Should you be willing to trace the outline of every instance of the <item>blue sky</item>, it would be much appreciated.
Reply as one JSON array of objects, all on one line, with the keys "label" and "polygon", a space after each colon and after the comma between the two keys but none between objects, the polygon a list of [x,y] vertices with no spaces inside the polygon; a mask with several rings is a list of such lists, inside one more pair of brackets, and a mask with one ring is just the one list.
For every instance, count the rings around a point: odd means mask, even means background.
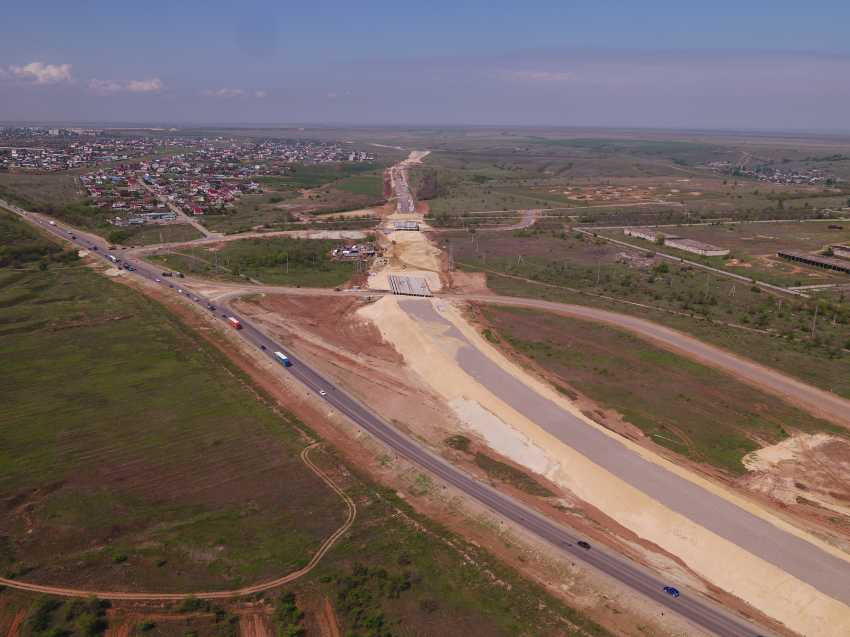
[{"label": "blue sky", "polygon": [[168,123],[233,123],[458,124],[848,130],[845,104],[850,94],[850,2],[664,2],[660,1],[532,2],[475,1],[283,2],[184,1],[132,3],[31,1],[4,6],[0,44],[0,122],[33,121]]}]

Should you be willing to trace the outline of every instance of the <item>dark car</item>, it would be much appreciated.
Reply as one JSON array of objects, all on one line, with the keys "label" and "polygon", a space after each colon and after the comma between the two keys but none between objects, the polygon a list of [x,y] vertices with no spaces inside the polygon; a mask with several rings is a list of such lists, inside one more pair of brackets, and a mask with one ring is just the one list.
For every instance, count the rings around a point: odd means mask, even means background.
[{"label": "dark car", "polygon": [[73,234],[71,238],[75,240],[76,238]]},{"label": "dark car", "polygon": [[223,318],[227,318],[228,317],[224,314],[221,314],[222,319]]},{"label": "dark car", "polygon": [[669,594],[675,597],[677,597],[680,595],[679,591],[675,588],[667,586],[666,586],[662,589]]},{"label": "dark car", "polygon": [[212,305],[210,305],[209,308],[211,311],[215,311],[216,309],[216,307]]},{"label": "dark car", "polygon": [[191,298],[191,295],[188,293],[186,293],[186,296]]},{"label": "dark car", "polygon": [[587,550],[591,549],[591,545],[588,543],[584,541],[579,541],[578,540],[577,545]]},{"label": "dark car", "polygon": [[172,285],[168,285],[170,286],[168,287],[173,289],[174,286]]},{"label": "dark car", "polygon": [[91,246],[91,250],[98,250],[97,246]]},{"label": "dark car", "polygon": [[259,346],[261,347],[261,350],[266,350],[266,347],[263,345]]}]

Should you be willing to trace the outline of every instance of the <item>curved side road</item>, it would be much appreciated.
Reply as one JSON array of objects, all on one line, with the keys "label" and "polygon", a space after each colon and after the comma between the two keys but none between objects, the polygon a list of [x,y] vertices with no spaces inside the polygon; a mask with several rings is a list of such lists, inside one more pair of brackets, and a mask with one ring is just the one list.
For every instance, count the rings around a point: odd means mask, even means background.
[{"label": "curved side road", "polygon": [[720,368],[732,375],[750,380],[755,384],[783,398],[789,397],[806,403],[816,410],[831,414],[845,426],[850,427],[850,402],[836,394],[813,387],[779,372],[706,343],[681,332],[636,317],[594,308],[547,301],[499,296],[455,295],[440,295],[441,297],[511,306],[536,308],[609,324],[626,329],[681,353],[686,357]]},{"label": "curved side road", "polygon": [[349,515],[346,521],[322,546],[304,568],[279,579],[236,590],[211,592],[177,593],[135,593],[105,592],[60,588],[26,583],[15,580],[0,578],[0,585],[33,592],[72,597],[86,596],[92,593],[101,598],[115,600],[180,600],[189,594],[208,599],[220,599],[252,594],[288,583],[304,575],[313,569],[331,547],[353,524],[356,514],[356,506],[352,499],[309,459],[308,452],[322,443],[315,443],[302,450],[301,458],[313,471],[341,497],[348,507]]}]

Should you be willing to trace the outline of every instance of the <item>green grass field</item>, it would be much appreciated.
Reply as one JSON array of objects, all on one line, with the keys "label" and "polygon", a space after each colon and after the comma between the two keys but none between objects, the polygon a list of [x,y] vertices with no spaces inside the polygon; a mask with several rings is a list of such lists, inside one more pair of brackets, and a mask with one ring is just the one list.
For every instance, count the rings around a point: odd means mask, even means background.
[{"label": "green grass field", "polygon": [[147,245],[165,243],[177,243],[201,238],[205,235],[189,223],[159,224],[121,228],[116,228],[116,232],[123,232],[128,236],[119,242],[124,245]]},{"label": "green grass field", "polygon": [[614,409],[639,428],[656,443],[693,460],[726,470],[735,475],[746,472],[740,458],[764,445],[777,443],[793,432],[824,432],[847,437],[846,429],[813,417],[787,405],[777,398],[743,384],[728,376],[654,346],[626,332],[595,323],[527,309],[491,307],[483,313],[511,346],[607,409]]},{"label": "green grass field", "polygon": [[16,548],[0,569],[27,573],[28,580],[51,581],[61,569],[76,565],[68,575],[75,584],[90,580],[153,589],[219,588],[282,574],[305,565],[312,551],[346,518],[342,502],[298,458],[301,447],[296,431],[238,385],[230,366],[214,348],[197,340],[173,315],[135,292],[84,269],[32,273],[0,272],[0,373],[7,397],[0,406],[0,492],[11,508],[0,524],[0,534],[11,538]]},{"label": "green grass field", "polygon": [[[347,281],[356,271],[354,263],[329,260],[328,253],[343,242],[338,240],[302,240],[286,237],[270,237],[229,241],[221,248],[215,252],[199,248],[195,250],[194,269],[191,249],[185,249],[166,255],[148,257],[149,261],[195,276],[215,278],[222,280],[237,281],[240,274],[260,281],[265,284],[311,287],[334,287]],[[216,252],[220,274],[216,275]]]}]

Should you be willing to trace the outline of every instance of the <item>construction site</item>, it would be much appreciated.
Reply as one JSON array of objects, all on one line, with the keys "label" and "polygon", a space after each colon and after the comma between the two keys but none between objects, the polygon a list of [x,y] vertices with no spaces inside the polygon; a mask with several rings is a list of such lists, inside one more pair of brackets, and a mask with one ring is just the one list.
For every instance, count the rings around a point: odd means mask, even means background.
[{"label": "construction site", "polygon": [[[657,255],[602,244],[561,228],[540,239],[528,231],[549,221],[538,211],[524,211],[524,221],[486,236],[439,231],[425,221],[426,206],[408,185],[408,169],[428,153],[417,151],[386,172],[397,197],[380,211],[373,238],[327,250],[334,260],[357,268],[340,289],[264,285],[258,281],[186,279],[196,297],[180,292],[176,309],[236,351],[241,371],[262,384],[264,395],[290,405],[309,427],[350,454],[349,462],[391,486],[392,496],[460,533],[471,544],[520,572],[553,598],[582,609],[618,635],[640,625],[657,635],[706,635],[681,613],[567,550],[575,545],[551,541],[524,517],[530,511],[583,539],[582,549],[635,565],[690,600],[715,606],[756,630],[789,637],[800,634],[821,637],[850,634],[850,446],[850,411],[835,394],[799,382],[671,327],[620,311],[624,302],[683,320],[705,320],[675,303],[694,302],[693,268],[665,269]],[[339,388],[408,443],[511,499],[524,512],[512,517],[440,474],[431,474],[368,428],[327,396]],[[735,294],[734,284],[713,274],[698,281],[701,304],[712,309],[718,296]],[[307,595],[311,616],[323,635],[338,635],[334,610]],[[668,235],[663,244],[703,256],[728,256],[726,248]],[[382,496],[365,488],[345,511],[351,525],[356,507],[369,510]],[[333,479],[350,485],[351,475],[328,457],[317,461]],[[838,259],[781,252],[776,256],[822,267]],[[215,311],[242,318],[245,330],[222,329]],[[625,234],[659,242],[661,232],[630,227]],[[313,385],[291,376],[306,367],[326,384]],[[587,287],[580,291],[560,284],[569,270]],[[494,276],[514,286],[512,296],[496,295]],[[597,304],[569,304],[564,295],[585,293]],[[748,284],[739,294],[760,301],[763,291]],[[623,399],[633,393],[652,394],[658,402]],[[584,260],[578,268],[560,256],[568,251]],[[466,553],[462,565],[487,570]],[[653,285],[664,286],[667,298],[653,297]],[[504,580],[493,575],[493,586],[510,591]],[[163,286],[155,298],[167,300],[172,293]],[[351,537],[344,525],[333,538]],[[548,274],[524,276],[533,266]]]}]

